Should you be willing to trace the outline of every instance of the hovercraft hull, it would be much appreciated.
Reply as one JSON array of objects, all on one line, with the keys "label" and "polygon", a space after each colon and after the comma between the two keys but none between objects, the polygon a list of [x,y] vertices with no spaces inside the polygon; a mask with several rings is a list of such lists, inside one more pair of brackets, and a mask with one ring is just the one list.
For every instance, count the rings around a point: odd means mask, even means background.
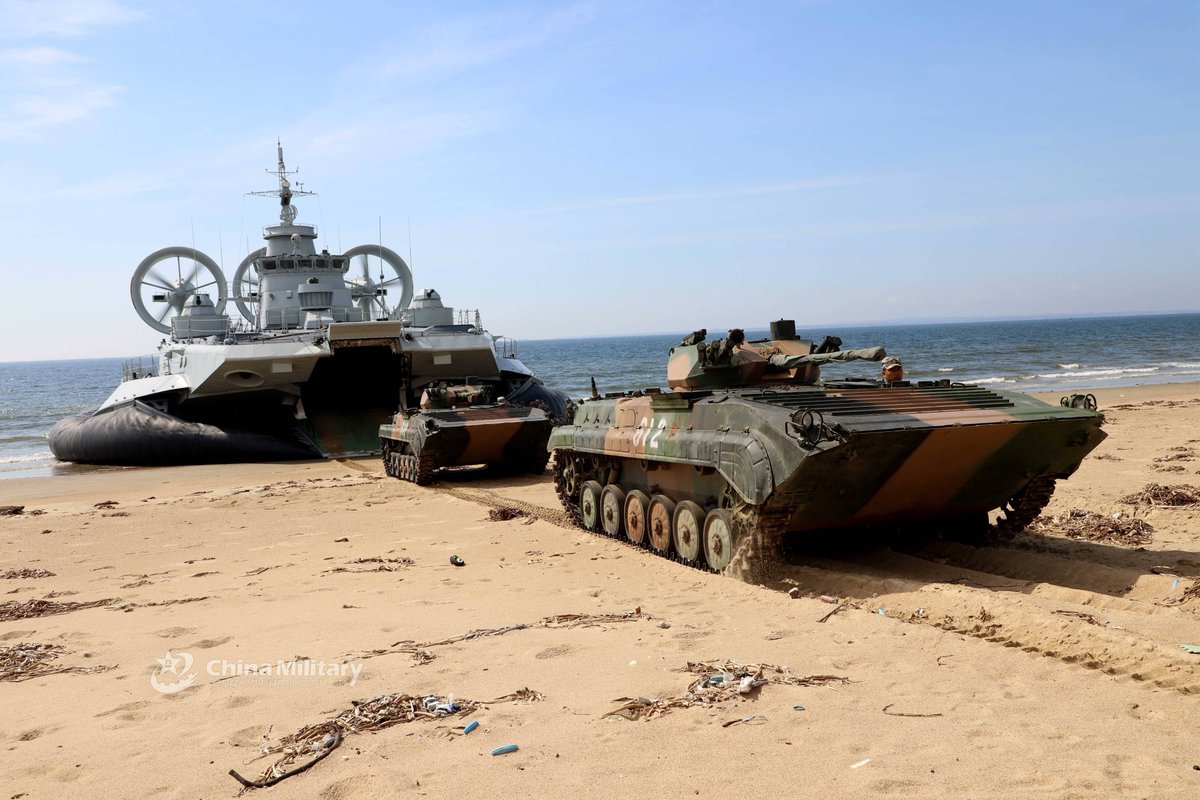
[{"label": "hovercraft hull", "polygon": [[61,420],[51,430],[48,437],[51,450],[58,460],[94,464],[142,466],[292,460],[322,458],[323,454],[311,440],[297,428],[269,432],[242,430],[186,420],[161,412],[140,401],[132,401],[90,414],[81,414]]}]

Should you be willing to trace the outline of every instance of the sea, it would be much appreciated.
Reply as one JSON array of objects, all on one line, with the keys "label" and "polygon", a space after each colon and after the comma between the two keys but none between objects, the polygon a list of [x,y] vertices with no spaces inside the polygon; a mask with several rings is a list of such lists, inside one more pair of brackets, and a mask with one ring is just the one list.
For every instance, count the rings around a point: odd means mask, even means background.
[{"label": "sea", "polygon": [[[911,380],[945,379],[1007,390],[1068,393],[1102,388],[1200,380],[1200,313],[1185,314],[864,326],[831,326],[809,330],[798,325],[797,335],[818,341],[828,334],[840,336],[846,349],[880,345],[903,360],[905,377]],[[56,462],[48,449],[47,434],[57,420],[76,413],[94,410],[120,381],[123,358],[0,363],[0,478],[78,474],[98,468]],[[666,353],[689,331],[660,334],[518,341],[518,357],[547,383],[579,399],[589,395],[593,378],[600,393],[665,386]],[[822,367],[824,378],[877,377],[877,365],[859,361]],[[747,329],[747,338],[765,337],[767,331]],[[710,334],[718,337],[726,332],[713,329]]]}]

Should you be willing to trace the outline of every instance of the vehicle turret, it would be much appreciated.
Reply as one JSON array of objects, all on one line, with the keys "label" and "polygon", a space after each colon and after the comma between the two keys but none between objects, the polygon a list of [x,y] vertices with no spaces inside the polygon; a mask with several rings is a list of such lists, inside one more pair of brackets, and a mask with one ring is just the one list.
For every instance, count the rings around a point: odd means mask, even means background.
[{"label": "vehicle turret", "polygon": [[733,388],[775,384],[815,384],[820,377],[820,364],[858,360],[881,361],[887,354],[882,346],[862,349],[840,350],[841,340],[830,336],[815,348],[812,341],[794,336],[794,322],[785,319],[772,323],[771,338],[747,341],[743,329],[730,329],[726,338],[707,341],[707,330],[701,329],[685,336],[679,345],[671,349],[668,364],[668,385],[674,389],[700,389]]}]

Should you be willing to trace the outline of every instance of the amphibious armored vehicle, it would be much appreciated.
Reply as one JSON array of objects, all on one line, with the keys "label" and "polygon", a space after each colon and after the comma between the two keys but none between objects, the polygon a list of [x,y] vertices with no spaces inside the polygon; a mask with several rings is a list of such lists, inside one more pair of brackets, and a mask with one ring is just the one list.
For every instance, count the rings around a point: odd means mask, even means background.
[{"label": "amphibious armored vehicle", "polygon": [[543,402],[534,407],[493,399],[494,388],[490,385],[466,385],[448,386],[443,382],[425,389],[417,406],[403,409],[393,416],[392,423],[380,425],[379,434],[386,474],[422,485],[430,483],[436,471],[442,468],[483,464],[506,471],[539,474],[544,471],[549,455],[546,446],[553,424]]},{"label": "amphibious armored vehicle", "polygon": [[1001,510],[990,530],[999,536],[1022,530],[1048,502],[1056,480],[1068,477],[1105,436],[1093,403],[1050,405],[1028,396],[946,381],[887,381],[871,378],[819,382],[822,363],[884,359],[883,347],[842,351],[840,340],[829,336],[819,346],[795,336],[794,322],[774,322],[770,339],[748,342],[738,329],[722,340],[706,341],[707,331],[695,331],[670,351],[667,393],[654,389],[584,401],[570,424],[555,429],[550,438],[556,489],[563,505],[582,527],[620,538],[693,565],[754,575],[776,557],[783,537],[859,527],[920,525],[960,533],[986,533],[990,511]]}]

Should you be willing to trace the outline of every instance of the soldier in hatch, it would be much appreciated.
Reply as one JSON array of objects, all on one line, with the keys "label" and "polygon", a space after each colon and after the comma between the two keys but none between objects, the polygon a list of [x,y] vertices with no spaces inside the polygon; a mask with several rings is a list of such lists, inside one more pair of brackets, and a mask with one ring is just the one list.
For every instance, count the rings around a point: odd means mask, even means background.
[{"label": "soldier in hatch", "polygon": [[901,361],[898,357],[892,356],[888,356],[882,362],[882,377],[884,382],[890,384],[904,380],[903,366]]}]

